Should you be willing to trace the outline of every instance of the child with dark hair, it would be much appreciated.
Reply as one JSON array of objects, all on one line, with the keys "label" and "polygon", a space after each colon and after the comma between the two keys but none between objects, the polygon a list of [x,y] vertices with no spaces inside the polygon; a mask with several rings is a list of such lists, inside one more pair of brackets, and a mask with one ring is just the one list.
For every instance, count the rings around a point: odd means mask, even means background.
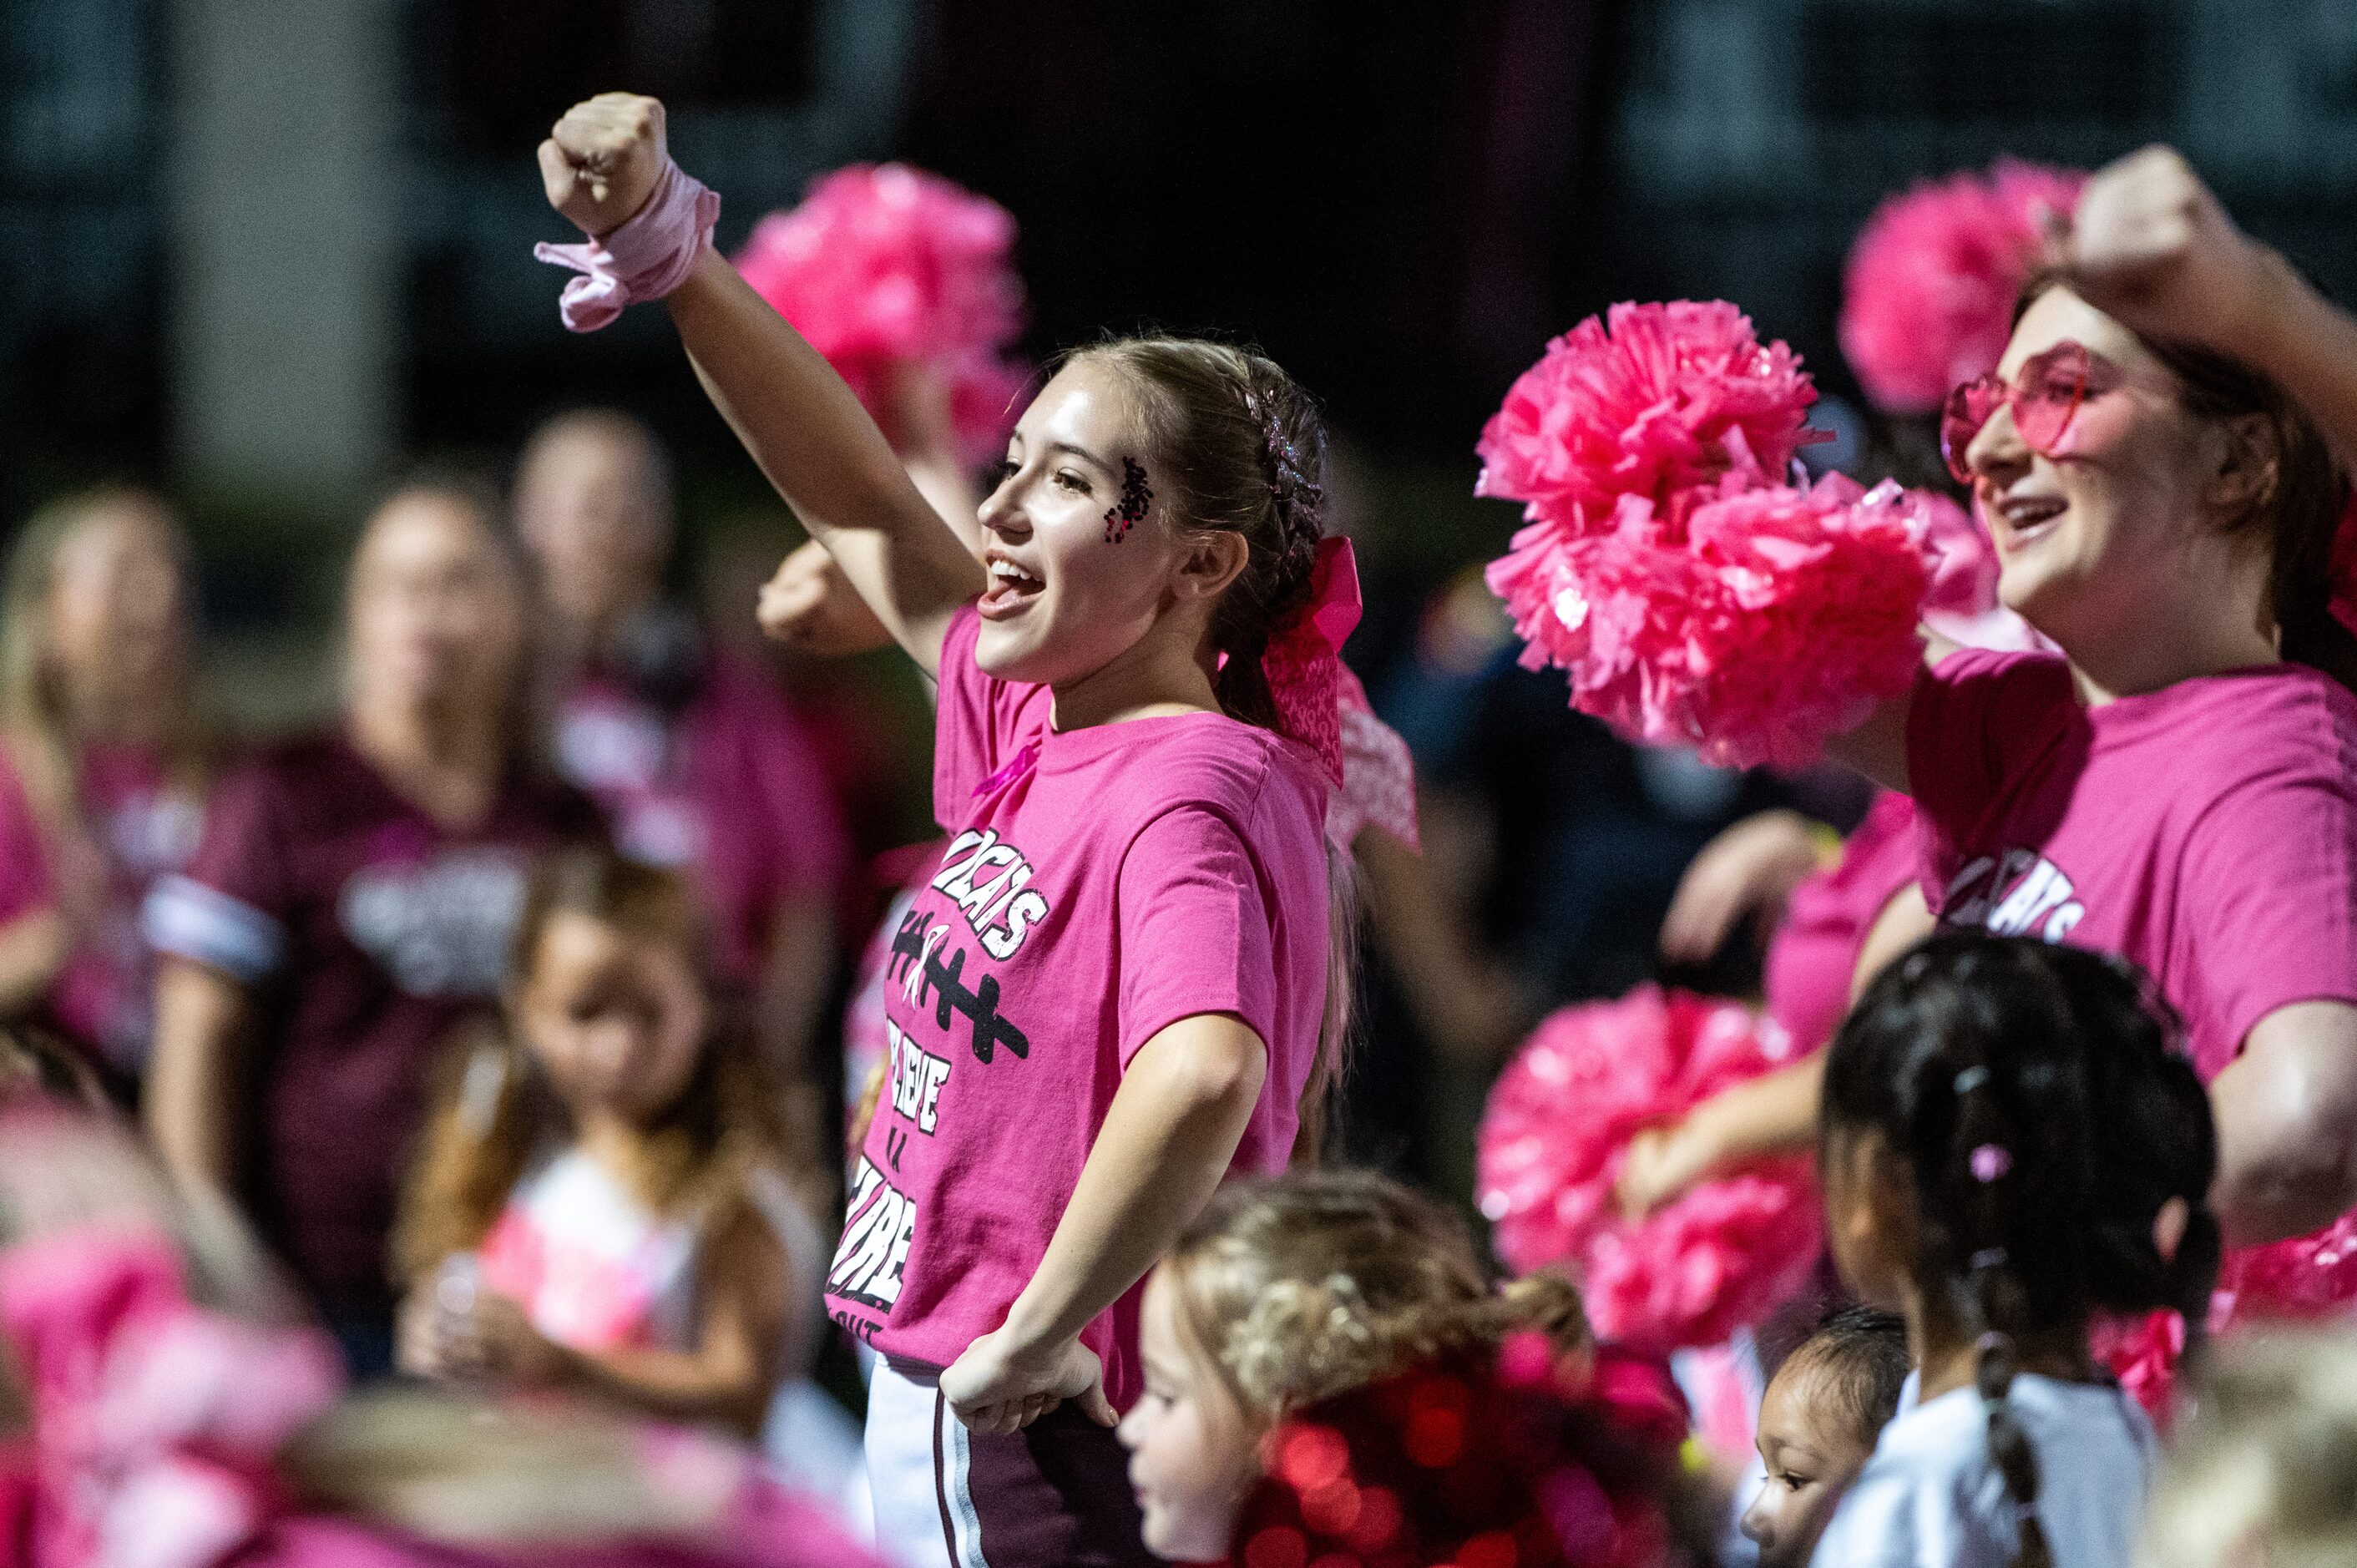
[{"label": "child with dark hair", "polygon": [[1807,1561],[1835,1506],[1870,1456],[1881,1431],[1895,1415],[1910,1369],[1905,1319],[1899,1315],[1865,1306],[1834,1311],[1784,1361],[1770,1382],[1761,1402],[1757,1442],[1766,1477],[1742,1515],[1741,1530],[1758,1548],[1760,1568],[1795,1568]]},{"label": "child with dark hair", "polygon": [[1832,1251],[1846,1281],[1867,1302],[1902,1312],[1917,1371],[1891,1423],[1826,1528],[1815,1562],[1977,1568],[2112,1568],[2128,1563],[2156,1454],[2152,1429],[2134,1402],[2098,1370],[2087,1348],[2090,1315],[2176,1307],[2198,1326],[2216,1276],[2220,1233],[2206,1201],[2217,1167],[2214,1133],[2202,1087],[2179,1048],[2176,1017],[2126,961],[2030,940],[1946,934],[1925,942],[1877,978],[1835,1039],[1827,1063],[1820,1152]]}]

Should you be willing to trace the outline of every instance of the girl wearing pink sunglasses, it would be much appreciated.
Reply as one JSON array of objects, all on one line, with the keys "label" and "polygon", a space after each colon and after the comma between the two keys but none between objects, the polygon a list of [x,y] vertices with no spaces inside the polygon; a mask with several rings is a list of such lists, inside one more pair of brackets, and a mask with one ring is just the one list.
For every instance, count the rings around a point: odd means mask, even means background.
[{"label": "girl wearing pink sunglasses", "polygon": [[[1997,372],[1956,389],[1943,413],[1943,451],[1999,553],[2001,598],[2061,650],[2059,655],[1964,650],[1934,636],[1916,685],[1835,746],[1848,762],[1915,800],[1931,860],[1923,891],[1943,925],[2036,936],[2126,953],[2149,971],[2180,1013],[2217,1118],[2221,1172],[2213,1203],[2231,1243],[2249,1244],[2318,1230],[2357,1202],[2357,646],[2335,608],[2330,574],[2357,442],[2357,322],[2316,294],[2282,258],[2240,232],[2178,154],[2152,147],[2101,171],[2054,236],[2054,265],[2027,285]],[[1644,1189],[1655,1204],[1713,1170],[1813,1138],[1820,1055],[1779,1076],[1774,1104],[1676,1164],[1682,1180]],[[1868,950],[1861,979],[1889,954]]]},{"label": "girl wearing pink sunglasses", "polygon": [[2241,233],[2176,153],[2156,147],[2103,170],[2055,238],[2055,265],[2027,285],[1997,373],[1956,389],[1943,413],[1943,452],[1997,544],[2001,598],[2060,647],[2061,655],[1993,653],[1934,646],[1914,689],[1845,741],[1850,760],[1916,798],[1931,854],[1926,889],[1943,925],[2040,936],[2126,953],[2151,971],[2187,1021],[2189,1047],[2212,1092],[2222,1152],[2217,1207],[2231,1240],[2251,1243],[2314,1230],[2357,1204],[2357,1177],[2341,1154],[2357,1139],[2357,654],[2330,602],[2330,564],[2350,486],[2335,455],[2357,449],[2357,323],[2321,298],[2278,256]]}]

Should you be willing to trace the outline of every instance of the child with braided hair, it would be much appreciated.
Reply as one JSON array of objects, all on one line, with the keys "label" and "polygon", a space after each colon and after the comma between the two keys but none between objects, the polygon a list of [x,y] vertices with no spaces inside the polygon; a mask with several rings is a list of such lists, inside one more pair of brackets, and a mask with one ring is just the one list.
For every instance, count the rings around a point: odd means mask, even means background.
[{"label": "child with braided hair", "polygon": [[854,1172],[846,1226],[826,1279],[833,1319],[877,1350],[866,1441],[879,1538],[907,1565],[1145,1561],[1114,1423],[1138,1394],[1138,1283],[1229,1172],[1272,1173],[1315,1143],[1316,1111],[1339,1048],[1349,945],[1320,824],[1340,754],[1337,650],[1358,614],[1348,547],[1321,536],[1323,428],[1308,397],[1268,360],[1223,345],[1168,338],[1110,342],[1071,355],[1017,420],[996,485],[981,508],[982,559],[928,502],[846,383],[710,246],[719,199],[670,161],[660,102],[615,92],[568,111],[539,152],[548,199],[590,239],[543,253],[587,274],[565,290],[567,324],[588,330],[636,301],[663,298],[704,386],[757,461],[904,650],[939,683],[934,805],[951,847],[892,937],[886,1088]]},{"label": "child with braided hair", "polygon": [[2035,940],[1955,934],[1931,939],[1879,974],[1835,1037],[1827,1058],[1820,1155],[1832,1251],[1846,1280],[1868,1303],[1904,1313],[1917,1371],[1893,1421],[1827,1527],[1814,1563],[1955,1568],[2116,1568],[2128,1563],[2155,1457],[2154,1433],[2136,1402],[2098,1370],[2087,1348],[2090,1315],[2176,1307],[2199,1325],[2217,1272],[2220,1230],[2205,1199],[2216,1171],[2215,1136],[2201,1084],[2179,1050],[2176,1017],[2126,961]]}]

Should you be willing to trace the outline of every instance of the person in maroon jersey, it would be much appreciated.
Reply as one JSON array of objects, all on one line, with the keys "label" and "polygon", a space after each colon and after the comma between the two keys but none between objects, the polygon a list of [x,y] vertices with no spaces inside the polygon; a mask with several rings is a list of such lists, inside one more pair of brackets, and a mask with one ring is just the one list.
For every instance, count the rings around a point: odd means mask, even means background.
[{"label": "person in maroon jersey", "polygon": [[423,1114],[428,1063],[465,1016],[496,999],[532,854],[549,844],[598,834],[594,807],[544,772],[530,704],[527,588],[487,498],[461,486],[425,483],[398,490],[371,517],[350,566],[343,711],[328,729],[264,750],[214,791],[195,860],[150,895],[145,924],[162,958],[146,1118],[158,1150],[177,1178],[242,1199],[309,1291],[360,1376],[390,1367],[393,1300],[385,1262],[401,1161]]},{"label": "person in maroon jersey", "polygon": [[[556,767],[567,780],[591,796],[612,822],[617,847],[632,859],[688,873],[709,914],[715,977],[749,1009],[770,1070],[783,1085],[810,1091],[809,1040],[834,972],[835,901],[848,854],[839,814],[817,752],[778,684],[765,671],[720,646],[662,590],[674,534],[668,463],[651,431],[618,410],[583,409],[555,416],[534,433],[520,461],[511,504],[519,539],[533,559],[549,618]],[[812,1115],[819,1097],[805,1092],[796,1115]]]}]

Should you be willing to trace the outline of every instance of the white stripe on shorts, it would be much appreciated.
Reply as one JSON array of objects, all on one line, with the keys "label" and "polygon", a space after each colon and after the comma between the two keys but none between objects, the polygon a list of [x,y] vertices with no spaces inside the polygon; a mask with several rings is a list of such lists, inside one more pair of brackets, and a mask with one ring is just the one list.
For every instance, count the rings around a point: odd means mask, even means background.
[{"label": "white stripe on shorts", "polygon": [[872,1366],[865,1444],[878,1547],[897,1568],[988,1568],[981,1552],[978,1516],[970,1492],[970,1446],[968,1430],[947,1409],[933,1374],[899,1371],[879,1356]]},{"label": "white stripe on shorts", "polygon": [[981,1551],[979,1517],[970,1491],[971,1455],[970,1434],[964,1424],[947,1409],[946,1402],[936,1389],[935,1425],[942,1437],[940,1476],[942,1504],[945,1508],[956,1568],[989,1568]]}]

